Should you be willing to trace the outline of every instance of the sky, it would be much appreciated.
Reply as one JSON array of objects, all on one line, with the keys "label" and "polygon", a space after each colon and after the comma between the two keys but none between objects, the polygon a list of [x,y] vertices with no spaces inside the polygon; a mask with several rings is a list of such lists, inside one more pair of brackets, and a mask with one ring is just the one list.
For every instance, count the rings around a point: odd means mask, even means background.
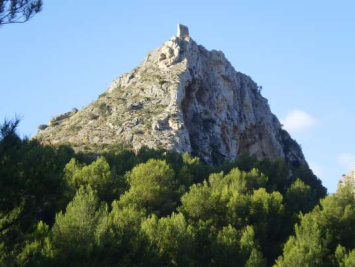
[{"label": "sky", "polygon": [[21,136],[31,136],[37,132],[38,125],[47,123],[54,116],[87,105],[107,89],[112,80],[136,67],[149,51],[159,46],[176,34],[177,23],[188,25],[193,40],[209,49],[222,50],[235,69],[252,77],[257,84],[263,86],[262,95],[268,99],[271,108],[294,139],[300,144],[310,166],[331,193],[335,191],[341,175],[355,168],[355,107],[354,103],[355,89],[355,1],[307,1],[303,0],[295,1],[205,1],[152,1],[136,0],[124,1],[104,0],[100,1],[68,0],[54,1],[44,0],[44,9],[30,21],[23,24],[6,25],[0,28],[0,49],[1,53],[0,70],[0,120],[20,115],[22,119],[19,129]]}]

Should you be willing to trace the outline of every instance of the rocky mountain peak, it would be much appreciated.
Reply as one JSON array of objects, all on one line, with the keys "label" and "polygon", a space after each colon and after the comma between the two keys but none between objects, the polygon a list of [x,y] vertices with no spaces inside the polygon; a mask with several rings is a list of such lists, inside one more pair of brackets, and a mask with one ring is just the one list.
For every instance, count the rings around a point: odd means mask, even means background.
[{"label": "rocky mountain peak", "polygon": [[78,149],[84,149],[91,146],[101,144],[124,143],[131,145],[136,150],[143,146],[154,148],[162,147],[168,149],[174,149],[180,152],[189,152],[209,163],[217,163],[235,158],[243,152],[248,152],[260,158],[274,158],[282,157],[295,166],[307,164],[299,146],[282,127],[276,116],[271,113],[267,100],[262,96],[256,83],[248,76],[236,71],[221,51],[210,51],[195,42],[189,35],[189,31],[186,26],[179,24],[177,34],[158,48],[149,52],[141,64],[137,67],[113,81],[109,88],[95,101],[77,112],[69,112],[53,118],[47,128],[39,131],[35,138],[52,144],[68,142]]}]

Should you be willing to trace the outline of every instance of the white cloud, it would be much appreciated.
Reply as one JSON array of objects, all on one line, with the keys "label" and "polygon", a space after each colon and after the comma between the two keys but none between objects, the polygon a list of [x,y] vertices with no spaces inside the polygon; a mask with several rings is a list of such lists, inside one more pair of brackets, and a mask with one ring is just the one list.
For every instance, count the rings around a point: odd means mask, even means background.
[{"label": "white cloud", "polygon": [[293,110],[287,114],[286,118],[280,120],[286,130],[290,132],[303,132],[317,123],[317,120],[313,117],[307,113],[301,110]]},{"label": "white cloud", "polygon": [[355,167],[355,155],[350,153],[340,153],[337,158],[340,165],[347,168],[347,170],[353,170]]},{"label": "white cloud", "polygon": [[314,162],[309,162],[310,168],[317,177],[319,178],[323,176],[324,172],[323,168],[318,164]]}]

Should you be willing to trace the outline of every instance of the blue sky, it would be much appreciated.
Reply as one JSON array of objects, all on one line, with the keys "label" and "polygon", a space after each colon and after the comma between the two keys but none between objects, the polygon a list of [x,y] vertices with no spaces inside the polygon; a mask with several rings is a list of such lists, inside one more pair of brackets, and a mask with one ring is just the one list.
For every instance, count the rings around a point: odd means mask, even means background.
[{"label": "blue sky", "polygon": [[0,30],[1,61],[0,66],[0,91],[1,95],[0,118],[10,118],[17,114],[23,115],[23,119],[19,130],[22,135],[32,136],[36,131],[39,124],[46,123],[55,115],[70,110],[74,107],[81,108],[92,101],[107,88],[112,80],[135,67],[149,51],[159,46],[176,33],[176,23],[182,23],[189,26],[191,38],[209,49],[222,50],[236,69],[251,76],[263,89],[262,93],[269,101],[272,110],[301,145],[308,162],[330,192],[334,192],[340,176],[355,167],[355,144],[354,139],[355,125],[354,84],[355,64],[355,1],[206,1],[137,1],[108,1],[67,0],[55,1],[44,0],[44,10],[28,23],[3,26]]}]

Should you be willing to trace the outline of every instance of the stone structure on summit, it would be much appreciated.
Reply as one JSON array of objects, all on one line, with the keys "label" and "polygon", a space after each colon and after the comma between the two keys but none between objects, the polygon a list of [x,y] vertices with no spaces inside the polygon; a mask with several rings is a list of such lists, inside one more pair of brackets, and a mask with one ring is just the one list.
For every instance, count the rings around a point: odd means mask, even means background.
[{"label": "stone structure on summit", "polygon": [[246,151],[260,159],[265,158],[273,159],[281,157],[294,166],[307,164],[299,146],[282,127],[276,116],[272,114],[267,100],[261,94],[256,83],[248,76],[235,70],[222,51],[209,50],[198,44],[190,37],[188,27],[178,24],[178,34],[153,51],[150,51],[140,65],[113,81],[109,88],[95,101],[77,112],[55,117],[48,128],[40,131],[35,137],[43,142],[52,144],[70,142],[74,148],[79,150],[95,145],[122,143],[132,145],[136,151],[142,147],[173,149],[179,152],[188,152],[211,164],[234,159]]},{"label": "stone structure on summit", "polygon": [[178,28],[177,37],[183,38],[188,37],[189,37],[189,31],[188,27],[181,24],[178,24]]}]

